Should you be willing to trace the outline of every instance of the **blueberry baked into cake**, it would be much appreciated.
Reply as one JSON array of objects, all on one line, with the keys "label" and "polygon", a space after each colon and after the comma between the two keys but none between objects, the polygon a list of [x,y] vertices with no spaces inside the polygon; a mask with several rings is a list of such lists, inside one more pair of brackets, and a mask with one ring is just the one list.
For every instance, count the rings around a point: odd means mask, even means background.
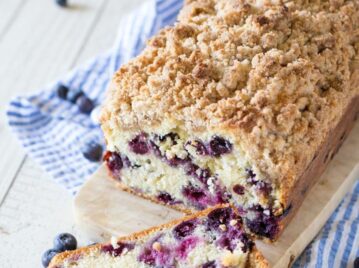
[{"label": "blueberry baked into cake", "polygon": [[193,0],[186,2],[175,25],[162,30],[150,40],[142,53],[118,71],[112,81],[101,117],[101,124],[107,143],[106,164],[113,178],[121,188],[143,197],[189,213],[223,203],[231,203],[239,209],[247,229],[260,237],[275,241],[299,207],[304,197],[339,148],[352,126],[358,111],[359,59],[359,2],[355,0],[310,1],[306,0]]},{"label": "blueberry baked into cake", "polygon": [[210,268],[223,267],[268,267],[268,263],[258,251],[242,227],[241,219],[230,206],[220,206],[212,209],[202,211],[198,214],[157,227],[123,238],[115,239],[108,244],[98,244],[77,250],[64,252],[56,256],[49,265],[50,268],[77,268],[102,267],[120,268],[172,267]]}]

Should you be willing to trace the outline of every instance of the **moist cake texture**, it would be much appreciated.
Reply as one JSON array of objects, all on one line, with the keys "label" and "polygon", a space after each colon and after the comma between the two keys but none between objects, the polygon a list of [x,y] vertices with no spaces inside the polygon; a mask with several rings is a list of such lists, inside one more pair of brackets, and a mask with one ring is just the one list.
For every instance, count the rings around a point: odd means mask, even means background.
[{"label": "moist cake texture", "polygon": [[[354,118],[356,113],[359,79],[359,2],[355,0],[304,1],[230,0],[197,0],[186,2],[175,25],[164,29],[151,39],[142,53],[119,70],[113,78],[101,116],[101,124],[107,143],[106,163],[113,177],[121,187],[149,199],[189,212],[222,203],[230,202],[240,209],[246,225],[254,234],[274,240],[283,228],[280,222],[300,205],[291,201],[302,199],[307,189],[320,174],[307,172],[312,164],[317,165],[318,152],[322,151],[327,158],[332,148],[325,148],[333,132],[346,117]],[[331,144],[340,145],[346,133]],[[339,130],[346,131],[351,127],[349,122]]]},{"label": "moist cake texture", "polygon": [[202,212],[199,214],[139,233],[131,236],[118,239],[112,239],[111,243],[92,246],[74,251],[68,251],[55,257],[50,264],[50,268],[90,268],[103,267],[120,268],[124,267],[133,268],[161,267],[166,268],[185,267],[202,268],[231,267],[268,267],[267,263],[255,247],[249,236],[244,231],[241,225],[241,219],[231,207],[223,206]]}]

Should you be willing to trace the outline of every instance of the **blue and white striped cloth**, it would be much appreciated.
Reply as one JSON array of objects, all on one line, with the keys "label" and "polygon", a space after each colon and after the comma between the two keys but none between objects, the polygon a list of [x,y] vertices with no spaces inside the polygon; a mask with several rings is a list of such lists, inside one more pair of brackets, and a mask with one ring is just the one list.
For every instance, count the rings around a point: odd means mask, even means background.
[{"label": "blue and white striped cloth", "polygon": [[[58,84],[62,83],[74,89],[81,88],[85,93],[98,104],[103,100],[104,92],[113,73],[124,63],[139,53],[143,47],[146,39],[154,34],[161,28],[174,22],[179,10],[183,4],[182,0],[152,0],[145,3],[132,13],[122,19],[119,30],[118,37],[114,46],[110,51],[93,59],[83,66],[74,69],[67,75],[30,96],[18,97],[12,100],[7,111],[9,124],[28,153],[32,157],[58,182],[74,193],[78,190],[88,176],[96,170],[98,164],[90,162],[83,157],[81,150],[83,143],[89,141],[102,142],[102,136],[99,127],[93,123],[88,115],[81,114],[76,106],[61,100],[57,97],[55,89]],[[353,262],[356,256],[359,256],[359,234],[358,230],[359,216],[359,183],[347,196],[333,214],[323,229],[295,263],[293,267],[353,267]]]}]

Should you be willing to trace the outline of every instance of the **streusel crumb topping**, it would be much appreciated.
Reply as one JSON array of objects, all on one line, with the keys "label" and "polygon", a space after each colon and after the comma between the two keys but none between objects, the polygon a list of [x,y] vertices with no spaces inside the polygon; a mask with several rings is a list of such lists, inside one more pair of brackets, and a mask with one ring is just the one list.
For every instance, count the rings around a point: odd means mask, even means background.
[{"label": "streusel crumb topping", "polygon": [[175,25],[162,30],[150,40],[141,55],[122,67],[115,75],[102,116],[102,124],[126,130],[158,125],[164,120],[170,118],[190,131],[201,131],[217,129],[225,129],[240,136],[251,155],[263,169],[272,172],[273,177],[288,173],[292,167],[304,168],[331,127],[336,124],[349,102],[358,92],[357,81],[359,54],[359,2],[355,0],[293,0],[195,0],[187,1]]}]

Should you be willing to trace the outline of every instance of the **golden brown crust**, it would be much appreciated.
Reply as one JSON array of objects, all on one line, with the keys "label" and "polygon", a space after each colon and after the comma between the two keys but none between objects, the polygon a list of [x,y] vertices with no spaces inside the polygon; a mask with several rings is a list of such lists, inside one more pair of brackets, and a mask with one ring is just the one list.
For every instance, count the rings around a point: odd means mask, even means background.
[{"label": "golden brown crust", "polygon": [[359,59],[359,2],[354,0],[310,1],[265,1],[261,4],[248,0],[199,0],[187,2],[176,25],[165,29],[151,39],[142,54],[118,71],[112,82],[102,115],[102,127],[106,137],[110,136],[113,129],[127,130],[154,129],[164,122],[169,120],[193,135],[197,132],[208,131],[223,133],[234,138],[243,148],[253,164],[257,166],[266,177],[276,183],[283,193],[281,203],[288,204],[287,193],[291,194],[293,188],[329,132],[339,121],[350,102],[358,93],[358,87],[351,86],[355,70],[352,63]]},{"label": "golden brown crust", "polygon": [[62,263],[64,263],[64,261],[70,258],[77,256],[89,254],[93,251],[97,249],[100,249],[102,245],[101,244],[97,244],[95,245],[89,246],[80,248],[75,250],[70,251],[66,251],[56,255],[55,256],[51,261],[48,267],[49,268],[61,268]]},{"label": "golden brown crust", "polygon": [[266,268],[270,267],[269,263],[268,262],[257,248],[255,247],[252,251],[252,253],[250,254],[247,267],[260,268]]}]

